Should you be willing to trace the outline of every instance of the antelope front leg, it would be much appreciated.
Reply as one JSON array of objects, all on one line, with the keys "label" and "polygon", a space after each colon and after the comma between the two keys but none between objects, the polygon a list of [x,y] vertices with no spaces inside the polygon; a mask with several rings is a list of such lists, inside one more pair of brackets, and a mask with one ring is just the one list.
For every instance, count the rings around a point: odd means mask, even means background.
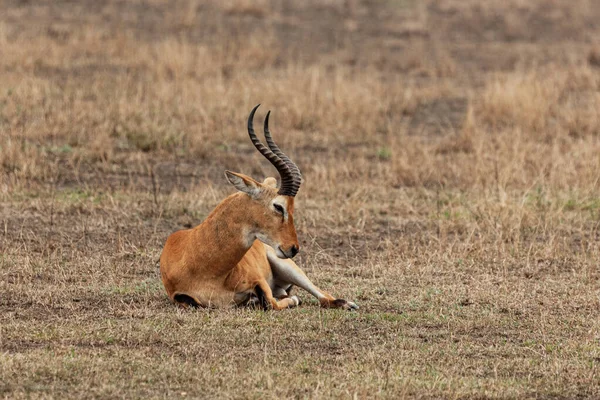
[{"label": "antelope front leg", "polygon": [[260,281],[255,288],[258,299],[264,309],[268,309],[270,307],[274,310],[281,310],[286,308],[290,308],[298,306],[300,302],[297,296],[293,296],[285,298],[278,300],[273,297],[272,289],[266,281]]},{"label": "antelope front leg", "polygon": [[315,286],[301,269],[290,259],[282,259],[277,257],[273,249],[267,247],[267,257],[276,280],[280,280],[289,284],[293,284],[305,290],[317,298],[323,308],[339,308],[349,310],[355,310],[359,308],[355,303],[347,301],[343,299],[337,299],[328,293]]}]

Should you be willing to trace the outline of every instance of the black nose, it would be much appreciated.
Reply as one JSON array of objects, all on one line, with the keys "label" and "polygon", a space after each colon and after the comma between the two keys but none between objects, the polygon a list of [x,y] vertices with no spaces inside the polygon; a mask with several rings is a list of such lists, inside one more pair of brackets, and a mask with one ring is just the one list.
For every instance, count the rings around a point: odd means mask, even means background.
[{"label": "black nose", "polygon": [[295,245],[293,245],[290,250],[291,256],[292,259],[299,251],[299,248]]}]

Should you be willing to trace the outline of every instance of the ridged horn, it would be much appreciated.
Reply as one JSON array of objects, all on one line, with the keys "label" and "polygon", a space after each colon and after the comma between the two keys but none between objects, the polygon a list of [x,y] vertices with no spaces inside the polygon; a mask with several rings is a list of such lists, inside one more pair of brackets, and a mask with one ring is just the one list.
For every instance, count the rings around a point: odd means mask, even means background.
[{"label": "ridged horn", "polygon": [[[260,104],[257,104],[252,110],[248,119],[248,133],[253,144],[256,148],[277,170],[281,179],[281,185],[278,194],[294,197],[297,193],[301,182],[301,175],[299,175],[299,170],[297,166],[289,161],[291,164],[286,163],[286,161],[276,154],[269,148],[268,148],[259,140],[254,131],[253,125],[253,121],[255,113]],[[295,169],[291,168],[292,163],[295,167]]]},{"label": "ridged horn", "polygon": [[277,144],[273,140],[269,128],[269,123],[270,111],[267,112],[264,123],[264,135],[268,146],[273,152],[275,154],[287,164],[292,172],[295,178],[299,179],[299,183],[301,183],[302,177],[301,171],[295,163],[284,153],[280,149]]}]

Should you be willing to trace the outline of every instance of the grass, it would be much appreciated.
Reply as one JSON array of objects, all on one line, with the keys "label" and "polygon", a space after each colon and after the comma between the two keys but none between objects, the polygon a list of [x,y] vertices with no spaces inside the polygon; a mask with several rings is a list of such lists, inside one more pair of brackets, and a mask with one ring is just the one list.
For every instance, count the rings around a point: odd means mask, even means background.
[{"label": "grass", "polygon": [[[496,1],[390,2],[315,2],[180,1],[4,3],[0,7],[0,394],[5,398],[189,397],[248,398],[597,398],[600,394],[599,266],[600,262],[600,72],[596,58],[600,16],[593,2]],[[199,223],[231,190],[222,173],[227,168],[262,179],[275,172],[252,148],[243,127],[250,108],[259,102],[272,111],[272,130],[281,147],[301,166],[305,180],[296,200],[296,224],[302,248],[297,261],[318,286],[362,306],[356,314],[322,309],[304,292],[302,307],[277,313],[252,310],[178,310],[168,302],[155,265],[168,234]]]}]

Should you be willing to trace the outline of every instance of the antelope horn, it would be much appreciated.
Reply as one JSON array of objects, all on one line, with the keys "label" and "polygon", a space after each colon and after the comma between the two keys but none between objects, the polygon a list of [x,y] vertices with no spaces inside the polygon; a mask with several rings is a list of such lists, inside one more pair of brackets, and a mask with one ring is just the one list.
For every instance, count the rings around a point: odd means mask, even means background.
[{"label": "antelope horn", "polygon": [[288,165],[293,174],[295,179],[299,180],[299,184],[301,183],[302,177],[300,170],[296,164],[292,161],[289,158],[286,154],[284,154],[273,140],[268,125],[269,121],[270,111],[267,112],[264,123],[264,134],[268,147],[281,159]]},{"label": "antelope horn", "polygon": [[282,159],[270,149],[263,145],[254,132],[253,121],[255,113],[260,104],[259,104],[253,108],[248,119],[248,132],[252,142],[256,148],[277,170],[281,178],[281,185],[278,194],[294,197],[298,190],[301,182],[301,178],[296,176],[296,172]]}]

